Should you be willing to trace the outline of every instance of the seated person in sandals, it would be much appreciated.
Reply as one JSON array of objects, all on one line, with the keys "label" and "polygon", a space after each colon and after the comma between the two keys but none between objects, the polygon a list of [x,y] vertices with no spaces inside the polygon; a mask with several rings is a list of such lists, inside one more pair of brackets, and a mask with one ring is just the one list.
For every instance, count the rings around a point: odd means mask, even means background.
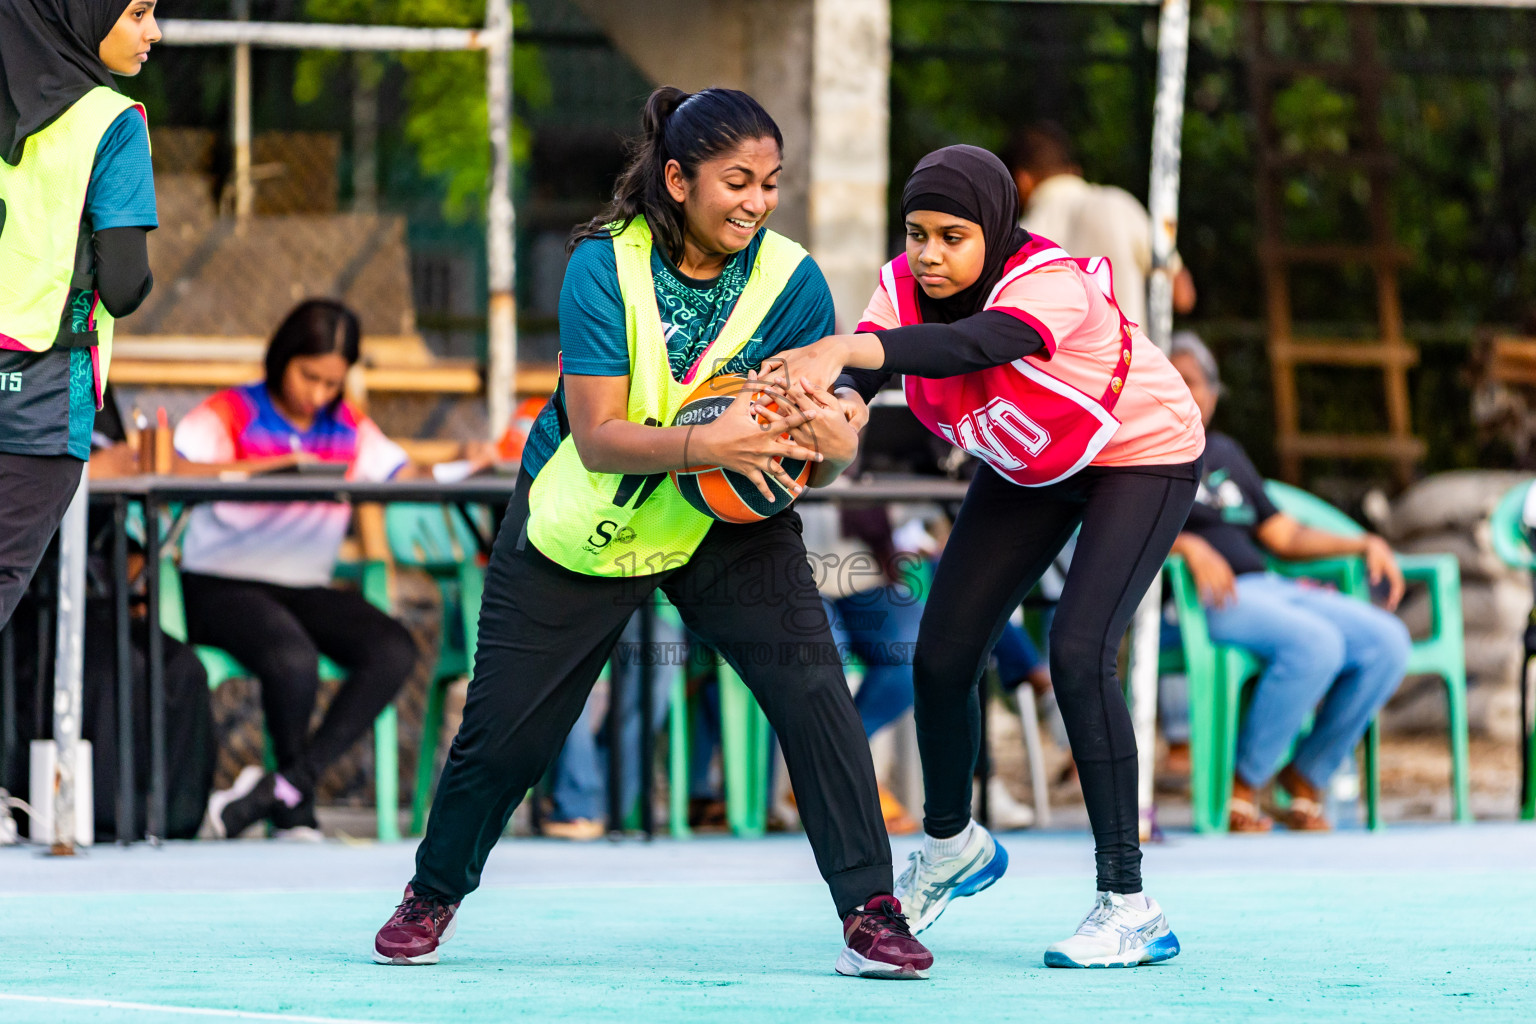
[{"label": "seated person in sandals", "polygon": [[[1232,831],[1268,831],[1274,821],[1258,809],[1257,794],[1273,779],[1290,797],[1288,808],[1274,813],[1289,829],[1319,831],[1331,827],[1320,807],[1331,775],[1355,748],[1374,716],[1400,684],[1409,654],[1410,636],[1401,621],[1385,610],[1306,581],[1288,579],[1266,571],[1266,554],[1291,561],[1339,555],[1364,555],[1371,583],[1387,582],[1387,609],[1395,608],[1404,592],[1404,580],[1387,542],[1375,535],[1345,537],[1306,527],[1277,509],[1266,497],[1261,477],[1237,441],[1209,428],[1221,389],[1215,360],[1192,332],[1178,332],[1173,338],[1171,360],[1189,385],[1208,429],[1204,476],[1185,528],[1172,548],[1186,560],[1205,606],[1212,641],[1249,649],[1265,662],[1240,729],[1229,825]],[[1278,766],[1310,714],[1314,715],[1311,731],[1299,740],[1288,765]]]}]

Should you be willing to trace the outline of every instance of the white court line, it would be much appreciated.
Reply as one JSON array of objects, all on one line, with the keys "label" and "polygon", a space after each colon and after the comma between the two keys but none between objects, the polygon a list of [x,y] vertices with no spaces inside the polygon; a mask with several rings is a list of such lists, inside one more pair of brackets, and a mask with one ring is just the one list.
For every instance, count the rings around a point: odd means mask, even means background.
[{"label": "white court line", "polygon": [[[373,895],[395,891],[400,886],[393,885],[386,887],[338,887],[223,889],[77,889],[67,892],[0,891],[0,900],[63,896],[78,897],[109,896],[117,897],[132,896],[310,896],[320,893],[331,895]],[[514,892],[607,889],[719,888],[749,885],[754,887],[820,885],[814,878],[765,880],[744,877],[739,880],[713,880],[693,882],[655,880],[637,881],[607,880],[555,882],[487,884],[478,888],[475,892],[498,891]],[[1080,878],[1082,871],[1061,873],[1060,878]]]},{"label": "white court line", "polygon": [[154,1004],[106,1000],[24,995],[0,993],[0,1000],[29,1003],[74,1006],[85,1008],[125,1010],[249,1020],[288,1022],[292,1024],[399,1024],[372,1019],[359,1019],[326,1017]]}]

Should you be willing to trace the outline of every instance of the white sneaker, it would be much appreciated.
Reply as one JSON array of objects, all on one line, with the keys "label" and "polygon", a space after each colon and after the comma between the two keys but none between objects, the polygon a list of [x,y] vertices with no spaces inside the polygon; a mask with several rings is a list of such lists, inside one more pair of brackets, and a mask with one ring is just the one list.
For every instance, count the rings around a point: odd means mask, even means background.
[{"label": "white sneaker", "polygon": [[20,844],[18,824],[12,816],[13,811],[17,809],[26,811],[29,815],[33,813],[31,807],[23,800],[11,797],[5,789],[0,788],[0,846]]},{"label": "white sneaker", "polygon": [[1158,904],[1149,897],[1147,910],[1135,908],[1120,893],[1098,892],[1096,903],[1072,937],[1048,946],[1043,962],[1050,967],[1130,967],[1169,960],[1180,952],[1180,946]]},{"label": "white sneaker", "polygon": [[201,834],[217,839],[228,839],[222,815],[224,808],[229,804],[251,793],[266,775],[264,769],[257,765],[247,765],[237,776],[230,788],[214,792],[209,799]]},{"label": "white sneaker", "polygon": [[[1030,828],[1035,824],[1036,816],[1033,808],[1016,800],[1001,777],[994,775],[988,779],[986,791],[990,824],[1003,832]],[[980,806],[979,790],[973,800],[974,812],[979,818]]]},{"label": "white sneaker", "polygon": [[295,843],[319,844],[325,841],[324,833],[318,828],[307,825],[299,825],[288,828],[274,829],[272,835],[273,840]]},{"label": "white sneaker", "polygon": [[954,857],[930,861],[924,857],[922,847],[910,854],[908,866],[896,880],[894,894],[904,909],[913,934],[918,934],[935,922],[953,898],[973,895],[985,889],[1003,876],[1008,864],[1007,852],[984,827],[973,823],[971,837],[960,854]]}]

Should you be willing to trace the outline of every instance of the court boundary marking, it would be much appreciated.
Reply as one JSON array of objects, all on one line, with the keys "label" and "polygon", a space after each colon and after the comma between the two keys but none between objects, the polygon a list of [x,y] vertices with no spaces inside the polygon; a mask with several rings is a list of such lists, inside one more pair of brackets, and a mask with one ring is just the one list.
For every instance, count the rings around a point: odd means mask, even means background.
[{"label": "court boundary marking", "polygon": [[27,995],[0,992],[0,1001],[86,1008],[148,1012],[213,1017],[229,1019],[284,1022],[288,1024],[399,1024],[403,1023],[374,1019],[344,1018],[211,1008],[84,998]]}]

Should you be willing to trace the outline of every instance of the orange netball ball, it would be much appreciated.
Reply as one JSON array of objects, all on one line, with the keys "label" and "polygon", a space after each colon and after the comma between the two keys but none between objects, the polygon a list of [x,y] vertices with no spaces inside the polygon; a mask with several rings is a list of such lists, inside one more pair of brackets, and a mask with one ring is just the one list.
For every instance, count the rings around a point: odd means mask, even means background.
[{"label": "orange netball ball", "polygon": [[[697,510],[717,520],[739,524],[758,522],[789,507],[796,498],[772,476],[766,477],[768,486],[775,496],[771,503],[745,475],[717,466],[693,466],[670,472],[672,481],[686,501]],[[727,374],[714,377],[701,383],[679,409],[673,421],[673,426],[702,426],[722,415],[747,383],[745,375]],[[776,460],[797,484],[804,486],[810,475],[811,463],[781,458]],[[761,404],[770,411],[777,411],[776,403],[770,398]]]}]

